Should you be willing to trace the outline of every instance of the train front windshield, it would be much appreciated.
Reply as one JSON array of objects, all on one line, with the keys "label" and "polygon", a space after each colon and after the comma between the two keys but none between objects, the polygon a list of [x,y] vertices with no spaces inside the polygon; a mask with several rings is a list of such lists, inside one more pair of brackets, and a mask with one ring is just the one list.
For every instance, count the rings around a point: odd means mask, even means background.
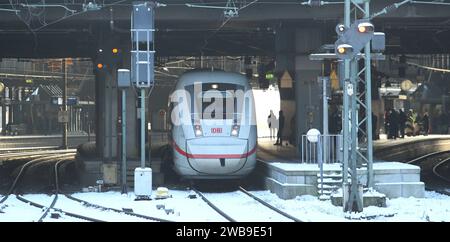
[{"label": "train front windshield", "polygon": [[185,88],[190,95],[191,103],[190,107],[193,121],[196,119],[229,119],[238,120],[242,114],[243,102],[244,86],[242,85],[227,83],[195,83],[197,84],[186,86]]}]

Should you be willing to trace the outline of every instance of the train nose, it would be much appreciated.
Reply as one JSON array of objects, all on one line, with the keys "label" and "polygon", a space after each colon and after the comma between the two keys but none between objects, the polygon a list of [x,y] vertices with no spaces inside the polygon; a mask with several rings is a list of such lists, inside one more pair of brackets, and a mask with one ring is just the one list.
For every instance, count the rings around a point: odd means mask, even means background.
[{"label": "train nose", "polygon": [[248,146],[248,141],[243,139],[230,138],[226,137],[221,137],[211,138],[205,139],[198,139],[188,140],[187,143],[188,162],[197,172],[209,174],[220,175],[231,174],[236,172],[243,168],[247,160],[247,157],[255,153]]}]

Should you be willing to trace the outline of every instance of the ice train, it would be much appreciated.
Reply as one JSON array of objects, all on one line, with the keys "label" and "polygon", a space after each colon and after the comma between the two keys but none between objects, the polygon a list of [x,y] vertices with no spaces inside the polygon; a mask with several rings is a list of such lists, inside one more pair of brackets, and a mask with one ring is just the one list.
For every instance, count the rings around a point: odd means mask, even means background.
[{"label": "ice train", "polygon": [[246,176],[254,169],[256,161],[257,135],[254,101],[250,86],[246,77],[240,74],[215,70],[194,70],[185,73],[180,77],[173,92],[170,96],[169,108],[171,131],[169,136],[174,170],[181,176],[188,179],[237,179]]}]

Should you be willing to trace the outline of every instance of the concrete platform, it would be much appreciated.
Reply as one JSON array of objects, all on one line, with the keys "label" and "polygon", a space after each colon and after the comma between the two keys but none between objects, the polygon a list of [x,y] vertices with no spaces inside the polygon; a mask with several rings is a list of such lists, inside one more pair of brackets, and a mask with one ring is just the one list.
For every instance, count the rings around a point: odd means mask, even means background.
[{"label": "concrete platform", "polygon": [[[265,168],[266,180],[266,188],[275,193],[282,199],[291,199],[301,195],[319,195],[320,170],[317,164],[281,163],[283,162],[268,162],[260,161]],[[424,197],[424,183],[420,181],[420,168],[417,166],[396,162],[379,162],[374,164],[374,188],[378,191],[390,198],[415,196],[419,198]],[[324,164],[324,185],[336,189],[342,187],[341,172],[341,168],[339,164]],[[366,184],[366,176],[367,170],[364,168],[360,168],[357,173],[360,178],[359,183]]]},{"label": "concrete platform", "polygon": [[[374,156],[377,160],[388,161],[404,161],[413,159],[413,158],[437,151],[450,150],[450,135],[428,135],[426,136],[420,135],[412,137],[407,136],[403,139],[389,140],[385,138],[374,141]],[[296,163],[300,162],[300,154],[298,154],[296,147],[290,144],[286,146],[286,141],[283,146],[274,146],[275,140],[271,140],[267,138],[260,138],[258,141],[258,149],[257,154],[259,158],[268,161],[275,161],[289,163],[296,162]]]},{"label": "concrete platform", "polygon": [[429,135],[425,136],[421,135],[420,136],[408,137],[408,136],[403,139],[390,140],[384,139],[378,140],[374,142],[374,157],[381,160],[392,161],[407,161],[426,154],[439,151],[450,150],[450,135]]}]

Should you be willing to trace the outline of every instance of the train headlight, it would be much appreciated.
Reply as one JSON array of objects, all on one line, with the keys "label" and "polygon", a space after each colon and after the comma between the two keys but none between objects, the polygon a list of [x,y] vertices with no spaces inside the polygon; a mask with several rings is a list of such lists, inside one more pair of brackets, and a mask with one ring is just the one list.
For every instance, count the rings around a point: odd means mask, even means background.
[{"label": "train headlight", "polygon": [[239,134],[239,126],[238,125],[234,125],[231,131],[231,136],[238,136]]},{"label": "train headlight", "polygon": [[194,131],[196,136],[202,136],[202,130],[200,125],[195,125],[194,127]]}]

